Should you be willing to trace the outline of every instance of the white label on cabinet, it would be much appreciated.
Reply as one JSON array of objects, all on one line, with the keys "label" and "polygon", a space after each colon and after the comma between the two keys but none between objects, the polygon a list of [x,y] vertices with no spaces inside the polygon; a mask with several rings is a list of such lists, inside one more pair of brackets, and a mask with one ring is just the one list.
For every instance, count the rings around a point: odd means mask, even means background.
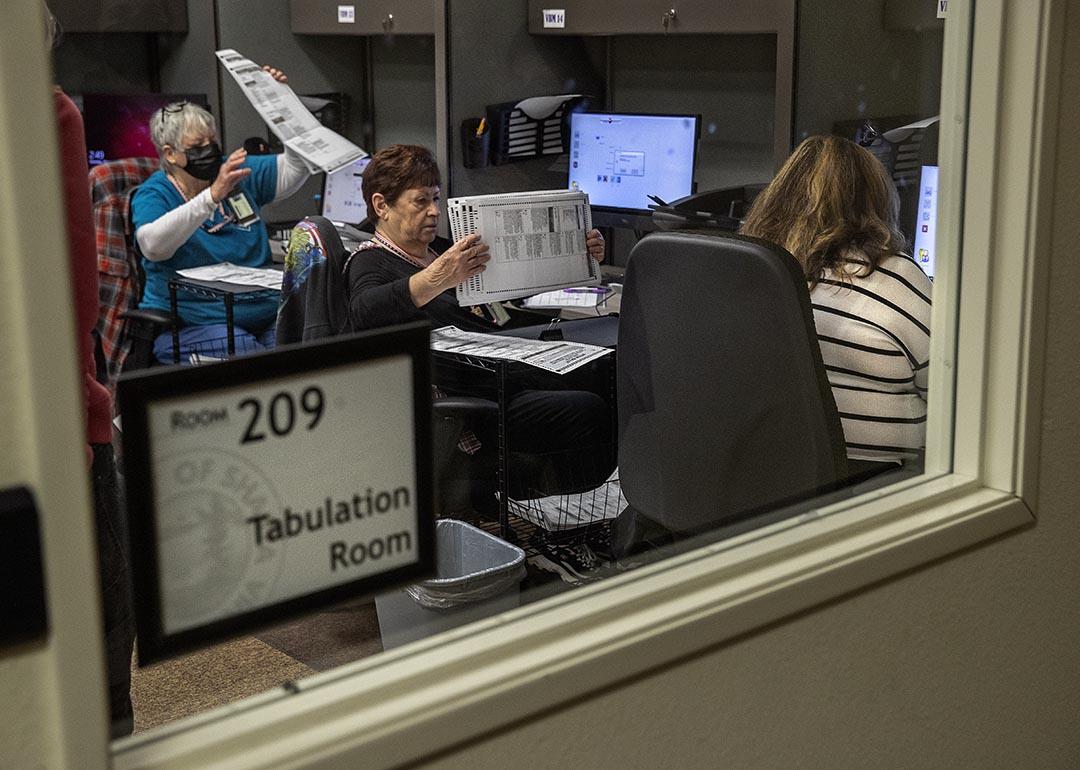
[{"label": "white label on cabinet", "polygon": [[338,5],[338,23],[355,23],[356,18],[355,15],[355,5]]},{"label": "white label on cabinet", "polygon": [[565,28],[565,9],[545,9],[542,11],[543,17],[543,28]]},{"label": "white label on cabinet", "polygon": [[943,19],[947,18],[948,6],[948,0],[936,0],[936,18]]}]

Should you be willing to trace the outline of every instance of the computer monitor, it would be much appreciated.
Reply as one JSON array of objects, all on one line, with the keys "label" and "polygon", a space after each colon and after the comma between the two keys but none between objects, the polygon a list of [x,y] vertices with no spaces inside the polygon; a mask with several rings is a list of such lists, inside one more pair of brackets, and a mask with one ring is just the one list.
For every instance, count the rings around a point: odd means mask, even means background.
[{"label": "computer monitor", "polygon": [[102,94],[88,93],[82,95],[82,105],[89,165],[97,165],[106,161],[132,157],[157,157],[158,153],[150,136],[149,121],[154,112],[169,104],[185,100],[207,108],[209,104],[205,94]]},{"label": "computer monitor", "polygon": [[325,176],[321,199],[321,214],[336,225],[343,225],[359,226],[367,217],[367,209],[362,192],[362,173],[372,159],[367,155]]},{"label": "computer monitor", "polygon": [[937,211],[938,177],[938,165],[923,165],[921,168],[914,238],[913,255],[916,260],[930,278],[934,277],[936,251],[935,246]]},{"label": "computer monitor", "polygon": [[694,190],[694,175],[700,116],[688,115],[657,115],[578,112],[571,115],[570,128],[569,187],[587,192],[592,206],[613,209],[647,212],[653,196],[667,203],[692,194]]}]

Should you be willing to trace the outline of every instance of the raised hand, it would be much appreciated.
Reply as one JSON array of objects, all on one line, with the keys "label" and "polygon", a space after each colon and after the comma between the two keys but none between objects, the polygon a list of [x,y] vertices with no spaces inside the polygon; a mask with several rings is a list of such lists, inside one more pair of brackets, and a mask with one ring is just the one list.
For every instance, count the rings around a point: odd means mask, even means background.
[{"label": "raised hand", "polygon": [[594,228],[586,233],[586,244],[589,255],[599,262],[603,262],[605,258],[605,242],[603,237],[599,230]]},{"label": "raised hand", "polygon": [[277,81],[283,83],[288,83],[288,78],[283,71],[265,64],[262,68],[263,71],[268,73]]},{"label": "raised hand", "polygon": [[410,292],[417,307],[422,307],[444,291],[454,287],[483,271],[490,259],[489,246],[480,239],[479,235],[473,234],[464,237],[455,243],[423,270],[413,275],[410,281]]},{"label": "raised hand", "polygon": [[218,204],[227,197],[240,180],[250,175],[251,169],[242,166],[247,156],[247,152],[241,148],[231,153],[221,167],[217,176],[210,187],[212,200]]},{"label": "raised hand", "polygon": [[441,291],[454,287],[484,270],[486,264],[490,259],[489,247],[476,233],[464,237],[455,243],[433,262],[427,269],[433,284],[441,286]]}]

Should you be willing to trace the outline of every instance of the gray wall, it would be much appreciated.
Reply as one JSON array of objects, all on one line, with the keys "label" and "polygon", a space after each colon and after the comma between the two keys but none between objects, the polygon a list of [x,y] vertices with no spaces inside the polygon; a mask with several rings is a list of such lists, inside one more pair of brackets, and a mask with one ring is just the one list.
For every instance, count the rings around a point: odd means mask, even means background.
[{"label": "gray wall", "polygon": [[942,36],[941,30],[918,31],[885,29],[885,0],[799,0],[795,130],[796,142],[811,134],[831,132],[834,121],[906,114],[929,116],[939,113]]},{"label": "gray wall", "polygon": [[372,93],[373,105],[375,146],[367,149],[372,152],[393,143],[409,143],[418,144],[434,149],[436,144],[435,107],[435,49],[433,36],[405,35],[393,37],[369,37],[370,53],[375,86]]},{"label": "gray wall", "polygon": [[62,44],[54,56],[55,79],[68,94],[96,93],[144,93],[151,90],[152,80],[148,48],[151,43],[148,35],[137,33],[71,33],[65,35]]},{"label": "gray wall", "polygon": [[451,175],[449,195],[464,195],[566,187],[566,159],[552,156],[480,169],[465,169],[461,162],[460,125],[463,119],[483,116],[486,105],[523,99],[532,96],[568,93],[582,93],[597,97],[597,103],[603,105],[603,58],[596,53],[602,49],[602,40],[571,37],[546,37],[530,35],[527,30],[526,2],[493,3],[486,0],[449,0],[449,76]]},{"label": "gray wall", "polygon": [[774,171],[772,154],[776,59],[776,48],[774,35],[656,36],[612,37],[612,79],[609,85],[612,110],[631,112],[701,113],[702,133],[699,145],[697,182],[700,191],[768,181]]}]

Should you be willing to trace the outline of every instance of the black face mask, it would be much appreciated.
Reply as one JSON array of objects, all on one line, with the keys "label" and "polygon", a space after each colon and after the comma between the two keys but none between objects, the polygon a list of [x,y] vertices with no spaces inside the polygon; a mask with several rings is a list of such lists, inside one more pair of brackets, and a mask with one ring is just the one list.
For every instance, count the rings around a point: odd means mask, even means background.
[{"label": "black face mask", "polygon": [[212,181],[216,178],[223,163],[222,151],[220,146],[216,141],[201,147],[189,149],[184,152],[188,162],[184,170],[194,178],[205,181]]}]

